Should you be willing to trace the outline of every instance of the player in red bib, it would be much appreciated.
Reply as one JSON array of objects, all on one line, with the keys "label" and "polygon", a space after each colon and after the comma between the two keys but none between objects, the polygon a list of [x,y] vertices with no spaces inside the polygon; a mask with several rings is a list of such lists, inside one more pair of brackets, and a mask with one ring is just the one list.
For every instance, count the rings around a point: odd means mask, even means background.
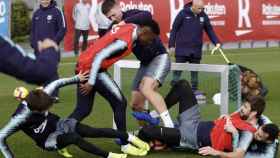
[{"label": "player in red bib", "polygon": [[124,96],[120,90],[117,84],[113,81],[109,75],[106,70],[113,64],[124,57],[130,54],[132,51],[133,46],[136,41],[141,43],[142,45],[146,45],[150,43],[158,36],[160,32],[158,24],[154,20],[150,20],[140,25],[128,24],[117,26],[115,27],[103,37],[99,39],[84,52],[80,56],[78,60],[77,68],[77,72],[81,71],[83,72],[90,71],[90,75],[89,79],[87,83],[78,85],[77,100],[76,108],[70,116],[72,118],[74,118],[80,121],[90,114],[91,112],[95,94],[97,92],[109,102],[113,110],[114,114],[114,119],[119,130],[126,131],[126,110],[127,102]]}]

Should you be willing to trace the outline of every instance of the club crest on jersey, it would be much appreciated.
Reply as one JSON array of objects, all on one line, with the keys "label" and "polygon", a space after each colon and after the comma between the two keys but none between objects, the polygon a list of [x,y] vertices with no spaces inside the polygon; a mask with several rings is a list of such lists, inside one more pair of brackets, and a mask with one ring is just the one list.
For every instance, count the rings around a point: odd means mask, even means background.
[{"label": "club crest on jersey", "polygon": [[47,119],[43,122],[42,123],[38,128],[34,129],[34,133],[38,134],[39,133],[43,133],[47,125],[48,120]]},{"label": "club crest on jersey", "polygon": [[204,17],[200,17],[200,22],[203,23],[204,21]]},{"label": "club crest on jersey", "polygon": [[52,18],[52,15],[48,15],[47,18],[48,21],[52,20],[53,16]]}]

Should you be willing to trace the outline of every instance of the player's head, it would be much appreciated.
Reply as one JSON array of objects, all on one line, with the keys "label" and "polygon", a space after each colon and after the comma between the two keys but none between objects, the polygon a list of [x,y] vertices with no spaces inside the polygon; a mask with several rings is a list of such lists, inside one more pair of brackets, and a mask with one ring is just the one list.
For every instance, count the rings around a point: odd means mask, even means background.
[{"label": "player's head", "polygon": [[28,107],[33,111],[42,112],[47,111],[53,104],[53,98],[46,93],[41,89],[35,89],[37,90],[32,90],[26,98],[27,104],[28,102]]},{"label": "player's head", "polygon": [[245,120],[253,118],[259,118],[263,112],[265,108],[266,103],[265,102],[264,98],[260,96],[249,96],[251,97],[247,97],[246,99],[243,103],[241,107],[239,112],[242,119]]},{"label": "player's head", "polygon": [[153,40],[160,34],[160,30],[159,26],[157,22],[153,20],[148,20],[144,22],[140,25],[140,27],[138,33],[138,40],[142,45],[146,45],[152,43]]},{"label": "player's head", "polygon": [[122,10],[121,12],[121,8],[118,3],[114,0],[104,0],[102,4],[102,5],[101,9],[103,14],[108,18],[113,21],[116,21],[117,23],[121,21],[122,21],[123,15]]},{"label": "player's head", "polygon": [[40,0],[40,2],[41,6],[46,7],[47,7],[51,4],[53,0]]},{"label": "player's head", "polygon": [[254,138],[255,140],[260,142],[271,143],[275,141],[275,139],[277,139],[279,135],[279,129],[277,125],[270,123],[271,124],[266,124],[259,127],[258,129],[254,134]]},{"label": "player's head", "polygon": [[192,9],[193,13],[198,14],[202,12],[204,8],[204,4],[203,0],[193,0],[192,5]]},{"label": "player's head", "polygon": [[261,95],[261,89],[262,85],[260,80],[257,75],[253,72],[249,71],[245,71],[241,76],[241,87],[242,97],[244,98],[248,98],[246,97],[252,96]]}]

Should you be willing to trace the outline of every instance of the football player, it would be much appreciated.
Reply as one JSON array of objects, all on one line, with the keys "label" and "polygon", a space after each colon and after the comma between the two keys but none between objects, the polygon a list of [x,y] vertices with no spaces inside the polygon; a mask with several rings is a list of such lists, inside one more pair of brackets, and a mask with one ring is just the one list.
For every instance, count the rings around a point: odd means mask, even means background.
[{"label": "football player", "polygon": [[[110,104],[113,110],[114,114],[114,119],[116,122],[117,129],[122,131],[126,131],[126,109],[127,103],[125,98],[117,84],[112,80],[106,70],[113,64],[131,53],[135,42],[137,41],[142,44],[145,45],[149,44],[158,36],[160,32],[158,24],[155,21],[151,20],[140,25],[128,24],[123,25],[115,27],[109,32],[101,38],[96,40],[94,44],[89,47],[86,51],[81,53],[78,60],[77,67],[77,72],[82,71],[86,71],[90,70],[90,76],[88,81],[84,84],[78,85],[77,92],[77,102],[75,111],[70,115],[70,118],[74,118],[80,121],[90,114],[93,105],[94,97],[97,92],[107,100]],[[126,140],[122,140],[123,143],[126,143]]]},{"label": "football player", "polygon": [[52,79],[57,73],[57,68],[59,60],[59,56],[58,47],[56,43],[50,39],[46,39],[42,41],[38,42],[38,47],[39,51],[38,55],[33,57],[28,54],[18,45],[14,43],[9,39],[0,35],[0,72],[9,75],[26,82],[39,85],[44,83]]},{"label": "football player", "polygon": [[[60,79],[52,82],[43,89],[37,89],[30,92],[20,104],[10,120],[0,131],[0,149],[5,158],[13,158],[14,156],[6,143],[6,139],[17,131],[22,130],[27,135],[33,139],[39,147],[45,150],[53,151],[65,148],[67,146],[72,144],[78,146],[81,150],[106,158],[126,158],[127,154],[138,156],[146,155],[149,149],[149,145],[138,138],[125,132],[115,130],[107,128],[94,128],[80,123],[76,120],[72,118],[62,119],[57,115],[48,111],[53,104],[53,99],[50,95],[58,88],[66,85],[84,81],[88,78],[86,74],[79,73],[79,74],[71,78]],[[101,137],[112,138],[120,138],[131,142],[122,146],[122,150],[126,154],[118,154],[105,151],[99,148],[85,140],[86,136],[88,138],[97,138]]]}]

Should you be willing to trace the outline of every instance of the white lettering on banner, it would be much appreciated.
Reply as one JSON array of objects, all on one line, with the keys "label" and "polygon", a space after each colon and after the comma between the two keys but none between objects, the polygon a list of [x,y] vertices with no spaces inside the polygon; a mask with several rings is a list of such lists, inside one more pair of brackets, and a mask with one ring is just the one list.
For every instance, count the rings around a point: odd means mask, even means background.
[{"label": "white lettering on banner", "polygon": [[212,16],[226,15],[226,9],[225,5],[220,5],[216,3],[215,4],[211,4],[209,1],[204,7],[205,7],[205,11],[206,13],[209,17]]},{"label": "white lettering on banner", "polygon": [[[251,22],[249,16],[250,7],[250,3],[249,0],[238,0],[239,16],[238,24],[238,28],[244,28],[243,21],[245,22],[245,28],[250,28],[252,27]],[[236,30],[235,33],[238,37],[239,36],[250,33],[251,32],[253,31],[250,29],[246,29],[244,30]]]},{"label": "white lettering on banner", "polygon": [[[249,0],[239,0],[238,7],[239,5],[239,18],[238,27],[241,28],[243,27],[243,21],[245,21],[245,25],[247,26],[244,26],[248,28],[252,27],[249,16],[250,7],[250,3]],[[242,5],[244,4],[245,6]]]},{"label": "white lettering on banner", "polygon": [[213,20],[212,22],[211,20],[211,25],[216,26],[225,26],[225,21],[223,20]]},{"label": "white lettering on banner", "polygon": [[[226,6],[224,5],[219,5],[218,3],[212,4],[209,2],[203,7],[205,7],[205,11],[209,18],[209,19],[213,19],[218,18],[222,16],[225,16],[226,14]],[[225,20],[211,20],[211,24],[214,26],[225,26]]]},{"label": "white lettering on banner", "polygon": [[6,6],[4,1],[1,1],[0,4],[0,23],[6,22],[5,21],[6,7]]},{"label": "white lettering on banner", "polygon": [[262,14],[268,16],[279,16],[280,14],[280,6],[268,4],[262,4]]},{"label": "white lettering on banner", "polygon": [[276,25],[280,25],[280,20],[274,19],[277,18],[280,16],[280,6],[269,4],[262,4],[262,15],[264,15],[266,19],[262,21],[262,25],[264,26],[271,25],[271,26]]},{"label": "white lettering on banner", "polygon": [[267,25],[280,25],[280,20],[263,20],[262,23],[262,25],[266,26]]},{"label": "white lettering on banner", "polygon": [[120,1],[120,5],[123,11],[125,11],[133,9],[137,9],[145,11],[149,11],[153,16],[154,12],[154,8],[152,4],[146,4],[141,1],[137,3],[133,3],[133,1],[131,1],[128,3],[126,3],[122,1]]}]

